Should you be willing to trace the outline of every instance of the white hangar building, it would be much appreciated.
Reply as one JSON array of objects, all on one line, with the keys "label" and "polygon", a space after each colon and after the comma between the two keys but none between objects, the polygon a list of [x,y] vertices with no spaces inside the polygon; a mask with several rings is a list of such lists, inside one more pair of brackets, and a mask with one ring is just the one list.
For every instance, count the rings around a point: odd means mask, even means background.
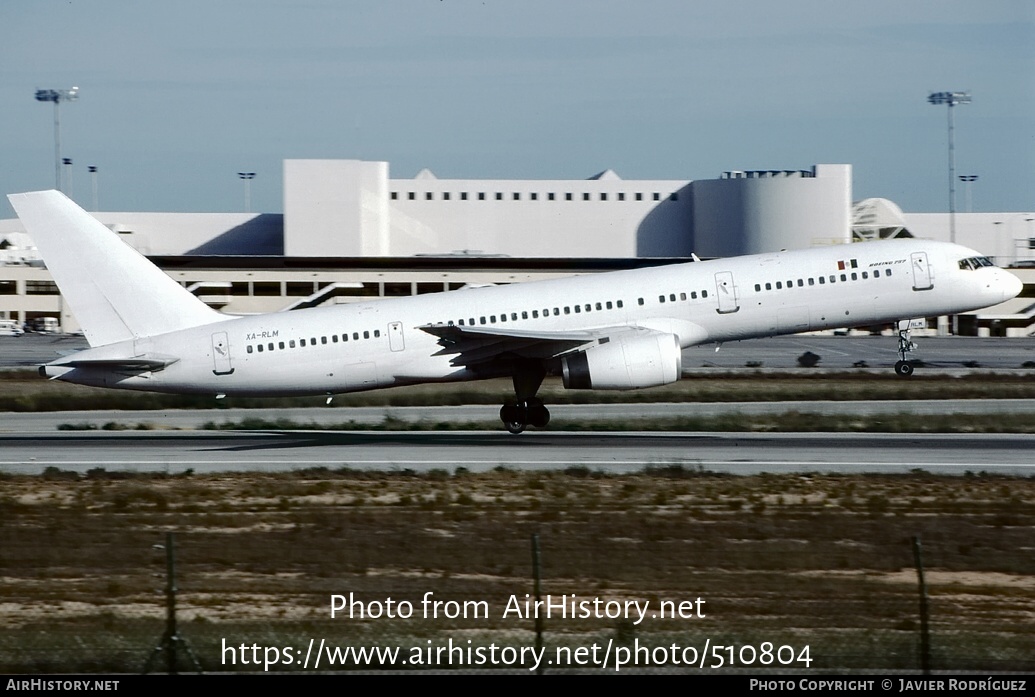
[{"label": "white hangar building", "polygon": [[[494,180],[440,179],[426,169],[411,179],[391,179],[387,162],[351,160],[288,160],[284,162],[284,214],[94,213],[98,219],[212,305],[231,313],[270,311],[382,296],[395,296],[454,289],[470,283],[504,283],[660,263],[657,258],[718,257],[842,243],[878,237],[909,236],[949,239],[947,214],[903,214],[892,202],[873,198],[853,204],[851,165],[822,164],[801,170],[730,171],[708,180],[625,180],[609,169],[585,180]],[[59,316],[65,329],[76,327],[17,219],[0,221],[0,316],[22,321],[42,316]],[[1030,213],[956,214],[957,240],[997,259],[1000,265],[1035,263],[1035,215]],[[1010,333],[1027,333],[1035,315],[1030,296],[994,316],[1012,317]]]},{"label": "white hangar building", "polygon": [[453,253],[464,250],[515,257],[606,258],[720,256],[850,241],[851,170],[849,165],[820,165],[801,171],[730,172],[715,180],[623,180],[611,169],[585,180],[475,180],[439,179],[426,169],[412,179],[389,179],[387,163],[346,160],[287,160],[284,167],[284,252],[286,256],[406,256]]}]

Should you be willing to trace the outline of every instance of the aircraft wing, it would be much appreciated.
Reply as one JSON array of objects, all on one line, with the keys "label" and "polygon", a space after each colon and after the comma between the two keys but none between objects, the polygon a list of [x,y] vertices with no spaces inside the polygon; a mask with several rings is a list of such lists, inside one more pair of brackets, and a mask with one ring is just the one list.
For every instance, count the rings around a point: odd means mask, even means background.
[{"label": "aircraft wing", "polygon": [[521,358],[542,359],[555,358],[599,344],[608,343],[612,337],[622,334],[641,332],[649,333],[653,330],[632,326],[619,326],[573,331],[539,331],[504,328],[497,326],[480,327],[447,325],[425,325],[418,328],[437,337],[441,349],[434,355],[453,355],[451,362],[454,366],[472,367],[505,358]]}]

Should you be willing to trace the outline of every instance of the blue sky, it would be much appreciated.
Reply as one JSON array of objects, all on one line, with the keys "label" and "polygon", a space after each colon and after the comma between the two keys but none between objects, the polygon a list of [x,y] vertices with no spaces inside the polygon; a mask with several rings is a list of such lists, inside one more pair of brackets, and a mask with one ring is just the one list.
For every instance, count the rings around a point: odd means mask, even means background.
[{"label": "blue sky", "polygon": [[[956,108],[957,174],[978,174],[971,193],[975,211],[1014,211],[1035,209],[1035,4],[1029,0],[882,0],[836,3],[825,0],[640,0],[385,0],[381,2],[233,0],[180,0],[164,3],[117,0],[4,0],[0,10],[0,194],[54,186],[53,107],[33,100],[35,89],[80,87],[80,100],[62,106],[62,156],[74,158],[73,197],[91,207],[90,165],[98,166],[101,210],[236,211],[245,203],[237,171],[257,171],[251,190],[252,211],[282,211],[282,160],[289,158],[353,158],[387,160],[392,178],[410,178],[425,166],[444,178],[582,179],[608,167],[626,179],[711,179],[728,169],[800,169],[822,162],[854,165],[854,197],[887,196],[911,213],[948,210],[946,108],[927,104],[930,91],[970,90],[974,102]],[[14,216],[4,196],[0,218]]]}]

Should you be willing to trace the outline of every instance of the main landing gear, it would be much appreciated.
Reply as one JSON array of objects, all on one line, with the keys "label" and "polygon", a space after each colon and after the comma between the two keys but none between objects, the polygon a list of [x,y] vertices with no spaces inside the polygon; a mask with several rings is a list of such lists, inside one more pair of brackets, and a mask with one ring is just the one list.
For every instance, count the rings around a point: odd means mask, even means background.
[{"label": "main landing gear", "polygon": [[895,363],[895,373],[902,377],[908,377],[912,375],[914,371],[914,367],[911,361],[907,360],[907,354],[917,349],[917,344],[911,341],[909,328],[898,330],[899,354],[901,359]]},{"label": "main landing gear", "polygon": [[537,397],[527,401],[508,402],[500,409],[500,417],[508,431],[513,434],[521,433],[529,426],[544,427],[549,423],[550,417],[549,411]]},{"label": "main landing gear", "polygon": [[500,417],[504,425],[511,434],[521,433],[529,426],[544,427],[549,423],[550,417],[549,411],[540,399],[535,396],[545,376],[545,370],[539,361],[520,362],[516,367],[513,376],[516,399],[505,403],[500,410]]}]

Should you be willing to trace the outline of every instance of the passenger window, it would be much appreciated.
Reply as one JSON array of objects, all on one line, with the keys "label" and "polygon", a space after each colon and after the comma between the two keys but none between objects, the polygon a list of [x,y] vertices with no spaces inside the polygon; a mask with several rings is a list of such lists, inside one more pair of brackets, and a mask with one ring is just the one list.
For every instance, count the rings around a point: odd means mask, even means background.
[{"label": "passenger window", "polygon": [[663,295],[659,295],[659,303],[664,303],[665,301],[665,296]]},{"label": "passenger window", "polygon": [[574,308],[575,313],[581,313],[581,306],[579,305],[575,305]]},{"label": "passenger window", "polygon": [[617,306],[618,308],[622,308],[623,306],[623,302],[622,300],[618,300],[617,302]]},{"label": "passenger window", "polygon": [[358,340],[359,338],[359,332],[354,332],[352,336],[353,336],[353,340]]},{"label": "passenger window", "polygon": [[252,345],[248,345],[246,349],[246,352],[250,354],[251,353],[253,352],[253,347]]},{"label": "passenger window", "polygon": [[365,339],[369,339],[369,331],[364,331],[363,334],[363,338]]},{"label": "passenger window", "polygon": [[755,286],[754,287],[756,292],[760,292],[761,291],[761,287],[760,284],[755,284]]},{"label": "passenger window", "polygon": [[331,337],[332,343],[338,343],[338,335],[332,335]]},{"label": "passenger window", "polygon": [[296,347],[296,343],[295,340],[290,340],[289,342],[289,346],[290,348],[294,348]]},{"label": "passenger window", "polygon": [[605,306],[608,310],[612,309],[612,303],[611,301],[607,301]]},{"label": "passenger window", "polygon": [[380,330],[374,330],[374,336],[375,338],[379,338],[380,336]]}]

